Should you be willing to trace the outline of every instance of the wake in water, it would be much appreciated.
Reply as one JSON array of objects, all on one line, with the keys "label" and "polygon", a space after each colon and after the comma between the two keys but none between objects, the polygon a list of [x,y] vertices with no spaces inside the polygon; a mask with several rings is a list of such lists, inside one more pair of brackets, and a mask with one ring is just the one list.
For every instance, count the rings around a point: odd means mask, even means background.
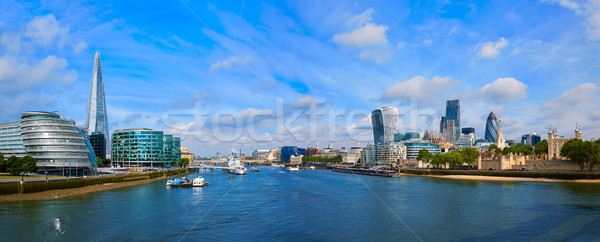
[{"label": "wake in water", "polygon": [[64,232],[66,232],[61,229],[61,224],[60,219],[55,217],[54,220],[54,222],[55,230],[59,232],[61,236]]}]

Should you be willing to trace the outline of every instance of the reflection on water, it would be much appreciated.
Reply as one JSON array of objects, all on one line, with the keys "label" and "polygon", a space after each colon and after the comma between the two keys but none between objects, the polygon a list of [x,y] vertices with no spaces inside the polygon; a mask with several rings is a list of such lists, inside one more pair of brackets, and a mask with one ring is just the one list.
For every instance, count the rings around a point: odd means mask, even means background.
[{"label": "reflection on water", "polygon": [[[47,201],[9,202],[1,203],[0,210],[2,238],[13,240],[177,240],[183,238],[187,240],[361,240],[474,240],[591,240],[600,236],[600,186],[596,184],[479,181],[442,179],[419,177],[386,178],[335,173],[328,170],[303,170],[297,173],[289,173],[280,168],[261,167],[261,172],[229,178],[227,173],[201,174],[211,186],[188,188],[167,188],[164,181],[96,193],[88,196]],[[187,176],[191,181],[197,174]]]}]

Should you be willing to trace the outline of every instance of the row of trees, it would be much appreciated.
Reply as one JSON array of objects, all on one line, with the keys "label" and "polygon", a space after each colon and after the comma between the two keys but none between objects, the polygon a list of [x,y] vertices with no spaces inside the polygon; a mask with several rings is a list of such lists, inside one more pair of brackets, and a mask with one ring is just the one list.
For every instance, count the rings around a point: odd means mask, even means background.
[{"label": "row of trees", "polygon": [[5,160],[4,155],[0,152],[0,172],[7,172],[14,176],[19,175],[22,173],[29,173],[33,172],[34,173],[38,171],[38,168],[36,164],[38,160],[36,160],[30,156],[26,156],[21,158],[14,156],[14,155]]},{"label": "row of trees", "polygon": [[302,162],[305,163],[310,163],[323,164],[328,163],[326,164],[337,163],[342,163],[343,161],[343,157],[340,155],[336,155],[338,156],[328,158],[316,156],[303,156],[302,158]]},{"label": "row of trees", "polygon": [[190,162],[189,158],[182,158],[179,162],[175,159],[174,158],[171,164],[171,167],[186,167],[188,166]]},{"label": "row of trees", "polygon": [[532,155],[534,152],[534,147],[530,145],[524,145],[520,143],[514,146],[508,146],[503,148],[505,149],[501,149],[495,144],[493,144],[489,146],[488,150],[497,154],[501,154],[506,155],[511,153],[513,154],[528,155]]},{"label": "row of trees", "polygon": [[426,162],[431,162],[431,164],[437,167],[448,164],[454,169],[458,164],[459,166],[465,163],[471,165],[475,162],[480,154],[475,148],[465,148],[461,150],[456,150],[449,153],[442,153],[432,154],[426,149],[420,149],[417,159]]},{"label": "row of trees", "polygon": [[596,164],[600,164],[600,140],[593,141],[585,141],[578,139],[572,139],[564,144],[561,150],[561,155],[569,158],[573,162],[579,165],[583,171],[585,165],[589,165],[590,172]]}]

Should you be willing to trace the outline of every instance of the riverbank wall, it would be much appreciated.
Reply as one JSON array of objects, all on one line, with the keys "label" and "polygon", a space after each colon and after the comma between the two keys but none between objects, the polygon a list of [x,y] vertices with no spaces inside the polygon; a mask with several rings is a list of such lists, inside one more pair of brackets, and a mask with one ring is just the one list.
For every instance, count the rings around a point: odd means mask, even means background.
[{"label": "riverbank wall", "polygon": [[61,180],[35,181],[23,181],[7,183],[0,183],[0,195],[21,194],[41,192],[51,190],[65,189],[78,188],[88,186],[110,183],[115,183],[164,177],[187,173],[188,169],[179,169],[175,170],[170,170],[136,174],[114,175],[87,177],[85,178],[72,178]]},{"label": "riverbank wall", "polygon": [[536,178],[562,179],[567,180],[592,179],[600,179],[600,172],[587,172],[565,171],[513,171],[469,170],[454,170],[432,169],[400,169],[400,173],[416,175],[437,175],[441,176],[446,175],[463,175],[486,176],[511,177]]}]

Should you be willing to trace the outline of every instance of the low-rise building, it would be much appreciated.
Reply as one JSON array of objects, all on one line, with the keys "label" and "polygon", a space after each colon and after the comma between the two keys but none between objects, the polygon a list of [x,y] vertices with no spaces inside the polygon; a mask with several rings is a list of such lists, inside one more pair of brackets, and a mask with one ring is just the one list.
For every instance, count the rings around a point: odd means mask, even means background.
[{"label": "low-rise building", "polygon": [[409,160],[417,159],[419,152],[421,149],[425,149],[429,151],[429,153],[434,154],[441,152],[439,145],[426,142],[427,141],[414,141],[412,142],[408,142],[404,143],[404,146],[406,146],[406,159],[411,159]]},{"label": "low-rise building", "polygon": [[374,145],[368,144],[361,152],[361,160],[363,164],[369,165],[373,165],[388,164],[397,163],[406,158],[406,147],[402,143],[396,142],[388,143]]},{"label": "low-rise building", "polygon": [[166,135],[161,131],[157,131],[145,128],[120,129],[111,133],[111,150],[112,164],[123,167],[170,167],[173,161],[180,161],[181,156],[180,143],[180,138],[170,135]]},{"label": "low-rise building", "polygon": [[195,155],[191,152],[187,146],[181,146],[180,151],[181,149],[181,159],[185,158],[189,159],[190,162],[193,162],[195,159]]}]

